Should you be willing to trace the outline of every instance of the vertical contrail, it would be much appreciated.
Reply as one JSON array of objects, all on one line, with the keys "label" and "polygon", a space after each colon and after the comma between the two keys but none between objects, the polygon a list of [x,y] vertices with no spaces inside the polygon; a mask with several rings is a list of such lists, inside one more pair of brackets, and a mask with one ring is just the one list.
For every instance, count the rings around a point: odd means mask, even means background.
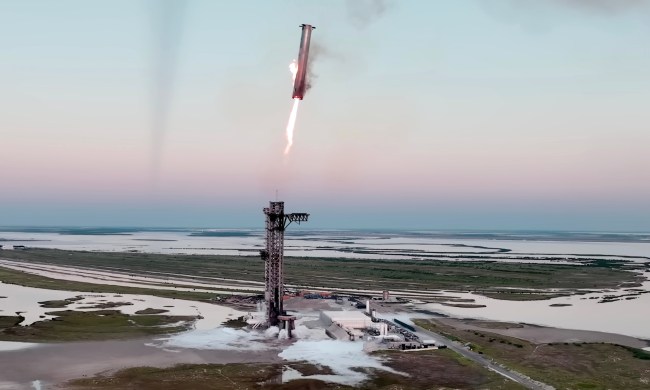
[{"label": "vertical contrail", "polygon": [[152,138],[151,161],[151,179],[155,186],[159,177],[165,136],[169,126],[169,116],[172,99],[178,59],[178,51],[180,44],[180,39],[183,28],[183,18],[186,7],[186,0],[158,0],[151,4],[152,10],[154,39],[152,83],[152,107],[151,130]]}]

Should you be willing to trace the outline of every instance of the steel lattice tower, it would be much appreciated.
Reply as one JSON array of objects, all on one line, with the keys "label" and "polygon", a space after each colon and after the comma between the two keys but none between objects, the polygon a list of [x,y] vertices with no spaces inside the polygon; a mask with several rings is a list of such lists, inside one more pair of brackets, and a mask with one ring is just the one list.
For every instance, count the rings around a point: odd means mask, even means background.
[{"label": "steel lattice tower", "polygon": [[283,297],[284,293],[283,270],[284,232],[291,222],[299,223],[308,221],[309,214],[305,213],[298,213],[284,214],[284,202],[279,202],[270,202],[269,207],[262,209],[266,217],[266,248],[260,252],[262,258],[265,262],[265,290],[266,312],[266,320],[268,326],[275,326],[279,324],[278,316],[285,314],[283,308]]}]

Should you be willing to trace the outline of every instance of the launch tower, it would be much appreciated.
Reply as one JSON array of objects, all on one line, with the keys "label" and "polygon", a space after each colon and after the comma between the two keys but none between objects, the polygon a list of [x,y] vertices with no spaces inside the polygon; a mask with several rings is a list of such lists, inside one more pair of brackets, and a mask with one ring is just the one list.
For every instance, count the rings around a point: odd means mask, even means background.
[{"label": "launch tower", "polygon": [[284,316],[283,303],[284,288],[283,275],[283,265],[284,233],[287,227],[293,222],[299,223],[308,221],[309,214],[305,213],[296,213],[284,214],[284,202],[275,201],[269,204],[263,211],[266,216],[266,245],[265,249],[260,251],[261,256],[265,263],[265,290],[266,312],[266,321],[268,326],[277,326],[280,321],[279,316]]}]

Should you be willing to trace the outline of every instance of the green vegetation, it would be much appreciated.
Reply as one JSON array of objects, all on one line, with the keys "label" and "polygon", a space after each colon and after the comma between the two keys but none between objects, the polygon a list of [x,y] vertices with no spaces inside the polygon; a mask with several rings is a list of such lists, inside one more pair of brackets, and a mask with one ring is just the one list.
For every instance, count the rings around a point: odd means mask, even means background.
[{"label": "green vegetation", "polygon": [[[133,303],[129,302],[101,302],[96,304],[81,306],[80,305],[79,309],[108,309],[125,306],[133,305]],[[148,314],[152,314],[154,313],[150,313]],[[143,313],[146,314],[148,313]]]},{"label": "green vegetation", "polygon": [[478,320],[471,320],[471,324],[475,326],[490,329],[506,329],[519,328],[523,328],[523,325],[518,323],[513,323],[496,321]]},{"label": "green vegetation", "polygon": [[224,322],[223,325],[224,326],[232,328],[243,328],[247,326],[248,326],[248,324],[243,316],[234,319],[230,319]]},{"label": "green vegetation", "polygon": [[[262,387],[266,389],[353,389],[348,386],[333,386],[317,380],[304,379],[293,381],[288,384],[281,384],[283,365],[277,364],[238,364],[213,364],[197,365],[183,364],[168,368],[138,367],[122,370],[110,376],[99,375],[94,377],[79,379],[68,382],[67,387],[71,389],[160,390],[171,390],[182,389],[205,390],[209,389],[230,390],[258,389]],[[305,364],[287,364],[292,368],[302,372],[320,372],[318,367]]]},{"label": "green vegetation", "polygon": [[169,311],[168,310],[162,309],[145,308],[147,309],[140,310],[135,312],[135,314],[143,315],[144,314],[161,314]]},{"label": "green vegetation", "polygon": [[643,360],[650,360],[650,352],[640,349],[628,347],[623,347],[625,348],[631,352],[635,358]]},{"label": "green vegetation", "polygon": [[[0,340],[9,341],[44,342],[121,339],[142,337],[146,336],[179,332],[187,329],[195,318],[184,316],[138,315],[127,315],[114,310],[108,310],[85,312],[71,311],[67,310],[50,313],[59,316],[51,320],[36,322],[28,326],[22,326],[10,322],[9,318],[17,317],[0,317],[8,320],[0,320]],[[173,326],[165,326],[170,324],[174,324],[183,321],[183,325]]]},{"label": "green vegetation", "polygon": [[406,353],[394,351],[377,353],[391,368],[408,375],[402,375],[380,370],[361,370],[369,374],[370,379],[364,383],[354,387],[334,384],[307,378],[281,383],[281,374],[284,367],[289,367],[300,372],[304,376],[320,374],[333,374],[329,368],[303,363],[269,364],[222,364],[191,365],[185,364],[167,368],[137,367],[119,371],[109,376],[104,375],[74,380],[67,384],[70,389],[159,389],[163,390],[183,388],[192,389],[307,389],[365,389],[369,390],[453,388],[476,389],[520,390],[521,386],[479,366],[447,350],[431,350],[414,353]]},{"label": "green vegetation", "polygon": [[415,320],[418,325],[440,333],[446,333],[462,343],[469,343],[472,349],[532,378],[561,389],[647,389],[650,382],[650,360],[650,353],[642,350],[610,344],[597,343],[560,343],[536,345],[519,339],[495,334],[488,331],[460,330],[438,321]]},{"label": "green vegetation", "polygon": [[68,307],[66,306],[72,302],[65,300],[53,300],[51,301],[47,301],[39,302],[40,306],[46,308],[61,308]]},{"label": "green vegetation", "polygon": [[13,326],[17,326],[18,324],[24,320],[24,318],[19,316],[0,316],[0,329],[8,328]]},{"label": "green vegetation", "polygon": [[415,324],[419,326],[437,333],[440,334],[453,341],[461,342],[464,341],[455,335],[455,334],[448,331],[449,329],[453,330],[453,328],[445,326],[436,321],[429,321],[421,319],[411,319]]},{"label": "green vegetation", "polygon": [[[14,284],[23,286],[56,290],[97,293],[128,294],[136,294],[157,296],[167,298],[207,301],[214,299],[220,295],[211,293],[188,291],[161,290],[150,288],[131,287],[96,284],[83,282],[71,281],[50,278],[5,268],[0,266],[0,281],[7,284]],[[47,307],[66,307],[65,301],[47,301],[49,305],[54,305],[58,304],[63,306],[44,306]]]},{"label": "green vegetation", "polygon": [[83,299],[82,297],[75,297],[71,298],[68,298],[64,300],[54,300],[38,302],[41,306],[41,307],[48,308],[63,308],[76,301]]},{"label": "green vegetation", "polygon": [[384,371],[373,370],[374,377],[365,388],[372,389],[435,389],[439,388],[470,389],[501,389],[505,390],[524,389],[524,387],[493,372],[488,370],[448,349],[412,352],[390,351],[383,351],[375,353],[386,361],[386,365],[400,372],[407,373],[409,377]]},{"label": "green vegetation", "polygon": [[474,292],[491,298],[505,300],[520,301],[539,300],[543,300],[572,295],[570,294],[552,294],[535,292],[525,291],[521,291],[511,290],[512,291],[503,290],[501,291],[493,289],[492,290],[480,291],[474,291]]},{"label": "green vegetation", "polygon": [[[550,297],[546,294],[541,296],[521,290],[507,291],[501,287],[542,289],[557,288],[573,290],[589,288],[593,289],[614,288],[623,283],[634,284],[640,280],[637,274],[623,270],[616,261],[600,261],[580,265],[508,263],[488,261],[402,260],[374,260],[319,258],[287,258],[285,263],[286,283],[291,284],[329,288],[343,288],[384,289],[388,284],[394,289],[436,290],[440,289],[459,290],[476,290],[486,294],[493,293],[495,297],[502,299],[542,299]],[[225,278],[261,282],[264,277],[264,267],[260,259],[252,256],[170,255],[135,253],[65,251],[49,249],[30,249],[25,251],[6,251],[2,253],[3,257],[21,261],[134,273],[150,276],[189,275],[196,280],[214,282],[214,278]],[[0,280],[5,280],[1,273]]]}]

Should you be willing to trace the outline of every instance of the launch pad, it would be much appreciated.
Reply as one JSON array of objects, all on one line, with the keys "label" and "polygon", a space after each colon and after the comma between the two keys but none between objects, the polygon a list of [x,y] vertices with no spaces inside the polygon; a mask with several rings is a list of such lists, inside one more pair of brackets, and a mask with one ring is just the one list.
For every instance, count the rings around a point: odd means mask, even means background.
[{"label": "launch pad", "polygon": [[265,249],[260,251],[261,258],[265,261],[265,282],[266,322],[267,326],[278,326],[282,319],[285,326],[289,331],[292,327],[292,321],[285,320],[287,317],[283,308],[284,286],[283,269],[284,253],[284,233],[287,227],[293,222],[299,224],[308,220],[309,214],[305,213],[296,213],[284,214],[284,202],[277,201],[275,202],[270,202],[269,207],[262,209],[266,217],[266,244]]}]

